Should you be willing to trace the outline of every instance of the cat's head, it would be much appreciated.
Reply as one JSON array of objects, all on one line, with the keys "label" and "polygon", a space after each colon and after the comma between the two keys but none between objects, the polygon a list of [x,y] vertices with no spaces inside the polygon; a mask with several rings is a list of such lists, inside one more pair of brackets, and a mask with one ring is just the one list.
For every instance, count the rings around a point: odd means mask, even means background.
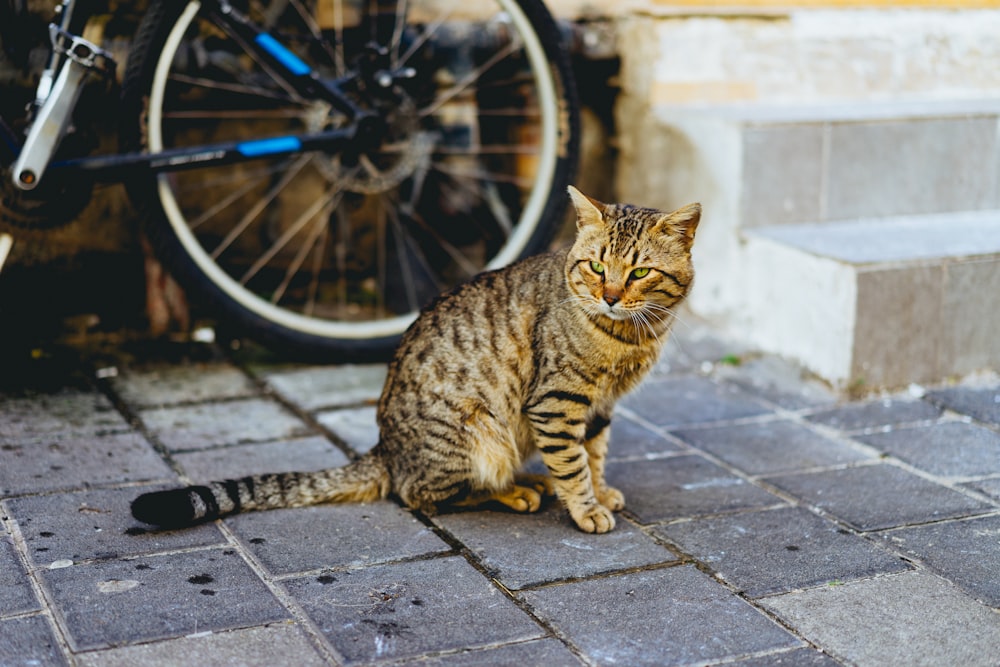
[{"label": "cat's head", "polygon": [[571,186],[569,192],[577,213],[577,236],[567,262],[567,282],[576,299],[591,316],[601,315],[619,321],[631,320],[637,324],[665,319],[687,294],[694,277],[691,249],[701,212],[700,204],[691,204],[671,213],[621,204],[605,204],[586,196]]}]

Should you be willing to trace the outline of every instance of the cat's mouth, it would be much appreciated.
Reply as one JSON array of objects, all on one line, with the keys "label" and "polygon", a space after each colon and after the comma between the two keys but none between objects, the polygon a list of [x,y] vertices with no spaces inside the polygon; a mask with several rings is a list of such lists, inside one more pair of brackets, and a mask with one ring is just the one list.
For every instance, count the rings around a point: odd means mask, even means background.
[{"label": "cat's mouth", "polygon": [[609,305],[602,301],[599,304],[601,314],[615,321],[624,321],[630,319],[630,313],[617,305]]}]

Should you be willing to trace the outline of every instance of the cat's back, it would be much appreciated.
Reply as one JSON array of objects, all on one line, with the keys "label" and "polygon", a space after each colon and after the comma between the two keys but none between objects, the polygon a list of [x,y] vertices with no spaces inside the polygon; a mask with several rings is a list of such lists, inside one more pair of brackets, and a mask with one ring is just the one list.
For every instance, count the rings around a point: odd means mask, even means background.
[{"label": "cat's back", "polygon": [[386,412],[388,402],[412,393],[431,401],[432,396],[456,396],[474,393],[487,400],[490,390],[513,397],[526,382],[532,366],[532,340],[539,318],[560,301],[567,299],[564,275],[566,250],[531,257],[508,267],[485,273],[439,297],[426,308],[406,332],[389,367],[389,373],[380,404],[380,412]]}]

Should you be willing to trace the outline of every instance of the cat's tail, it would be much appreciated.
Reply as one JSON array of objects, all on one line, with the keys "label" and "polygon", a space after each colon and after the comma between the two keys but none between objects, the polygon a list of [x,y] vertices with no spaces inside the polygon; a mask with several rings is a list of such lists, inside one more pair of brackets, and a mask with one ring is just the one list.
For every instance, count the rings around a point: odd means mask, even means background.
[{"label": "cat's tail", "polygon": [[343,467],[310,472],[275,473],[251,476],[240,479],[221,481],[140,495],[131,504],[132,516],[146,523],[167,528],[183,527],[246,511],[311,505],[332,502],[365,502],[385,498],[391,489],[390,474],[380,455],[374,451]]}]

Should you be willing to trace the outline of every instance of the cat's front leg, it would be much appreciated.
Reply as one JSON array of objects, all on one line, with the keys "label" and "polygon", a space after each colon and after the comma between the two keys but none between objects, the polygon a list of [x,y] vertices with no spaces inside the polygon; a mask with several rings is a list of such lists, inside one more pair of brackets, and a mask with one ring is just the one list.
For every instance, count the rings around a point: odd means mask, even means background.
[{"label": "cat's front leg", "polygon": [[590,402],[586,397],[565,392],[553,391],[525,410],[533,428],[536,445],[552,477],[557,495],[566,507],[575,523],[581,530],[591,533],[604,533],[614,529],[615,521],[612,511],[598,500],[595,493],[588,452],[584,445],[584,438],[586,434],[586,415]]},{"label": "cat's front leg", "polygon": [[622,492],[606,483],[604,472],[610,432],[610,417],[599,414],[591,418],[587,426],[584,441],[584,446],[588,454],[588,461],[596,497],[601,504],[615,512],[623,510],[625,506],[625,500]]}]

